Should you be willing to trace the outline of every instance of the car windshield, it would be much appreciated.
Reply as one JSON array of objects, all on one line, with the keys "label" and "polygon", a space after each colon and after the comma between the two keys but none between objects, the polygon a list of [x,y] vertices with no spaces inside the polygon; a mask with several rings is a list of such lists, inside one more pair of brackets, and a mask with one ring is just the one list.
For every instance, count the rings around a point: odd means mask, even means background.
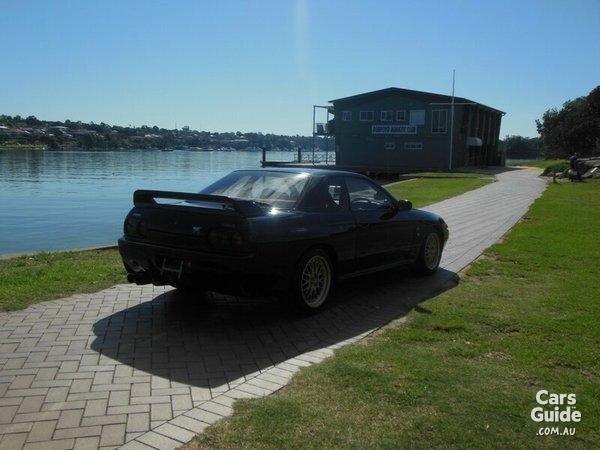
[{"label": "car windshield", "polygon": [[298,173],[259,171],[238,171],[230,174],[202,190],[202,194],[220,195],[238,199],[251,200],[280,209],[291,209],[296,205],[309,177],[304,173]]}]

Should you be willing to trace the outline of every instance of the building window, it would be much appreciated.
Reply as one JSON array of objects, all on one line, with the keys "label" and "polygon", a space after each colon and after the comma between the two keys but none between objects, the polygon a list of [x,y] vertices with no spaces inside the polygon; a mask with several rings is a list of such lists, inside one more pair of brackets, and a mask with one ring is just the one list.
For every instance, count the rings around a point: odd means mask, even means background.
[{"label": "building window", "polygon": [[381,121],[384,122],[389,122],[393,121],[393,111],[389,110],[390,111],[381,111],[380,118]]},{"label": "building window", "polygon": [[409,151],[414,150],[422,150],[423,148],[423,144],[420,142],[405,142],[404,145],[404,149]]},{"label": "building window", "polygon": [[420,125],[424,125],[425,121],[425,110],[411,110],[410,113],[410,122],[409,120],[410,125],[414,125],[416,126]]},{"label": "building window", "polygon": [[447,110],[432,110],[432,124],[431,133],[446,133],[447,129]]},{"label": "building window", "polygon": [[404,110],[400,110],[396,111],[396,121],[400,122],[404,122],[406,119],[406,111]]},{"label": "building window", "polygon": [[384,146],[385,150],[395,150],[396,148],[396,143],[394,142],[385,142]]},{"label": "building window", "polygon": [[374,112],[372,111],[360,111],[360,121],[373,121],[374,119]]},{"label": "building window", "polygon": [[350,111],[346,110],[348,111],[343,111],[342,118],[342,120],[348,122],[348,121],[352,121],[352,111]]}]

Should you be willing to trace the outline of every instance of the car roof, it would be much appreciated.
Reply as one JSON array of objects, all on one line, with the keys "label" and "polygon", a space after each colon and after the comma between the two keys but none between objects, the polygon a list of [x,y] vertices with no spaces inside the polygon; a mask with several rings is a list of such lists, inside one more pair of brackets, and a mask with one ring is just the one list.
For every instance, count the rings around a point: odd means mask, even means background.
[{"label": "car roof", "polygon": [[297,174],[301,174],[306,173],[312,176],[316,176],[341,175],[349,176],[364,177],[363,175],[353,172],[346,171],[333,169],[325,169],[310,167],[271,167],[267,168],[245,169],[235,170],[235,172],[245,172],[249,171],[254,172],[280,172]]}]

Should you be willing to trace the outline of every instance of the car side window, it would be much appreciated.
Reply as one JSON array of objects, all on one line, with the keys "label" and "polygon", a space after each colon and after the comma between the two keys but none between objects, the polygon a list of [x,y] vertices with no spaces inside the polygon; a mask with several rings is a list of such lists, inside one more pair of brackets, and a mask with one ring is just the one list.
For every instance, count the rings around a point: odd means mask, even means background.
[{"label": "car side window", "polygon": [[311,191],[303,205],[307,209],[314,211],[341,211],[347,208],[347,203],[345,195],[345,188],[342,177],[331,177],[321,180]]},{"label": "car side window", "polygon": [[392,207],[392,201],[388,195],[380,188],[366,180],[355,177],[348,177],[346,181],[351,211],[371,211],[388,209]]}]

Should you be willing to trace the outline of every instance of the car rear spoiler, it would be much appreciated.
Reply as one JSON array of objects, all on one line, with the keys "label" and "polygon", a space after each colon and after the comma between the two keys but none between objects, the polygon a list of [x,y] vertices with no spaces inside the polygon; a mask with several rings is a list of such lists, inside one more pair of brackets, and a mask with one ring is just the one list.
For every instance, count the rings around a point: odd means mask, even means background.
[{"label": "car rear spoiler", "polygon": [[200,201],[221,204],[224,211],[236,212],[245,216],[253,216],[265,214],[263,209],[253,201],[249,200],[241,200],[235,199],[225,196],[183,192],[148,190],[136,190],[133,195],[133,202],[135,206],[168,206],[170,205],[157,202],[156,199],[170,199],[177,200]]}]

